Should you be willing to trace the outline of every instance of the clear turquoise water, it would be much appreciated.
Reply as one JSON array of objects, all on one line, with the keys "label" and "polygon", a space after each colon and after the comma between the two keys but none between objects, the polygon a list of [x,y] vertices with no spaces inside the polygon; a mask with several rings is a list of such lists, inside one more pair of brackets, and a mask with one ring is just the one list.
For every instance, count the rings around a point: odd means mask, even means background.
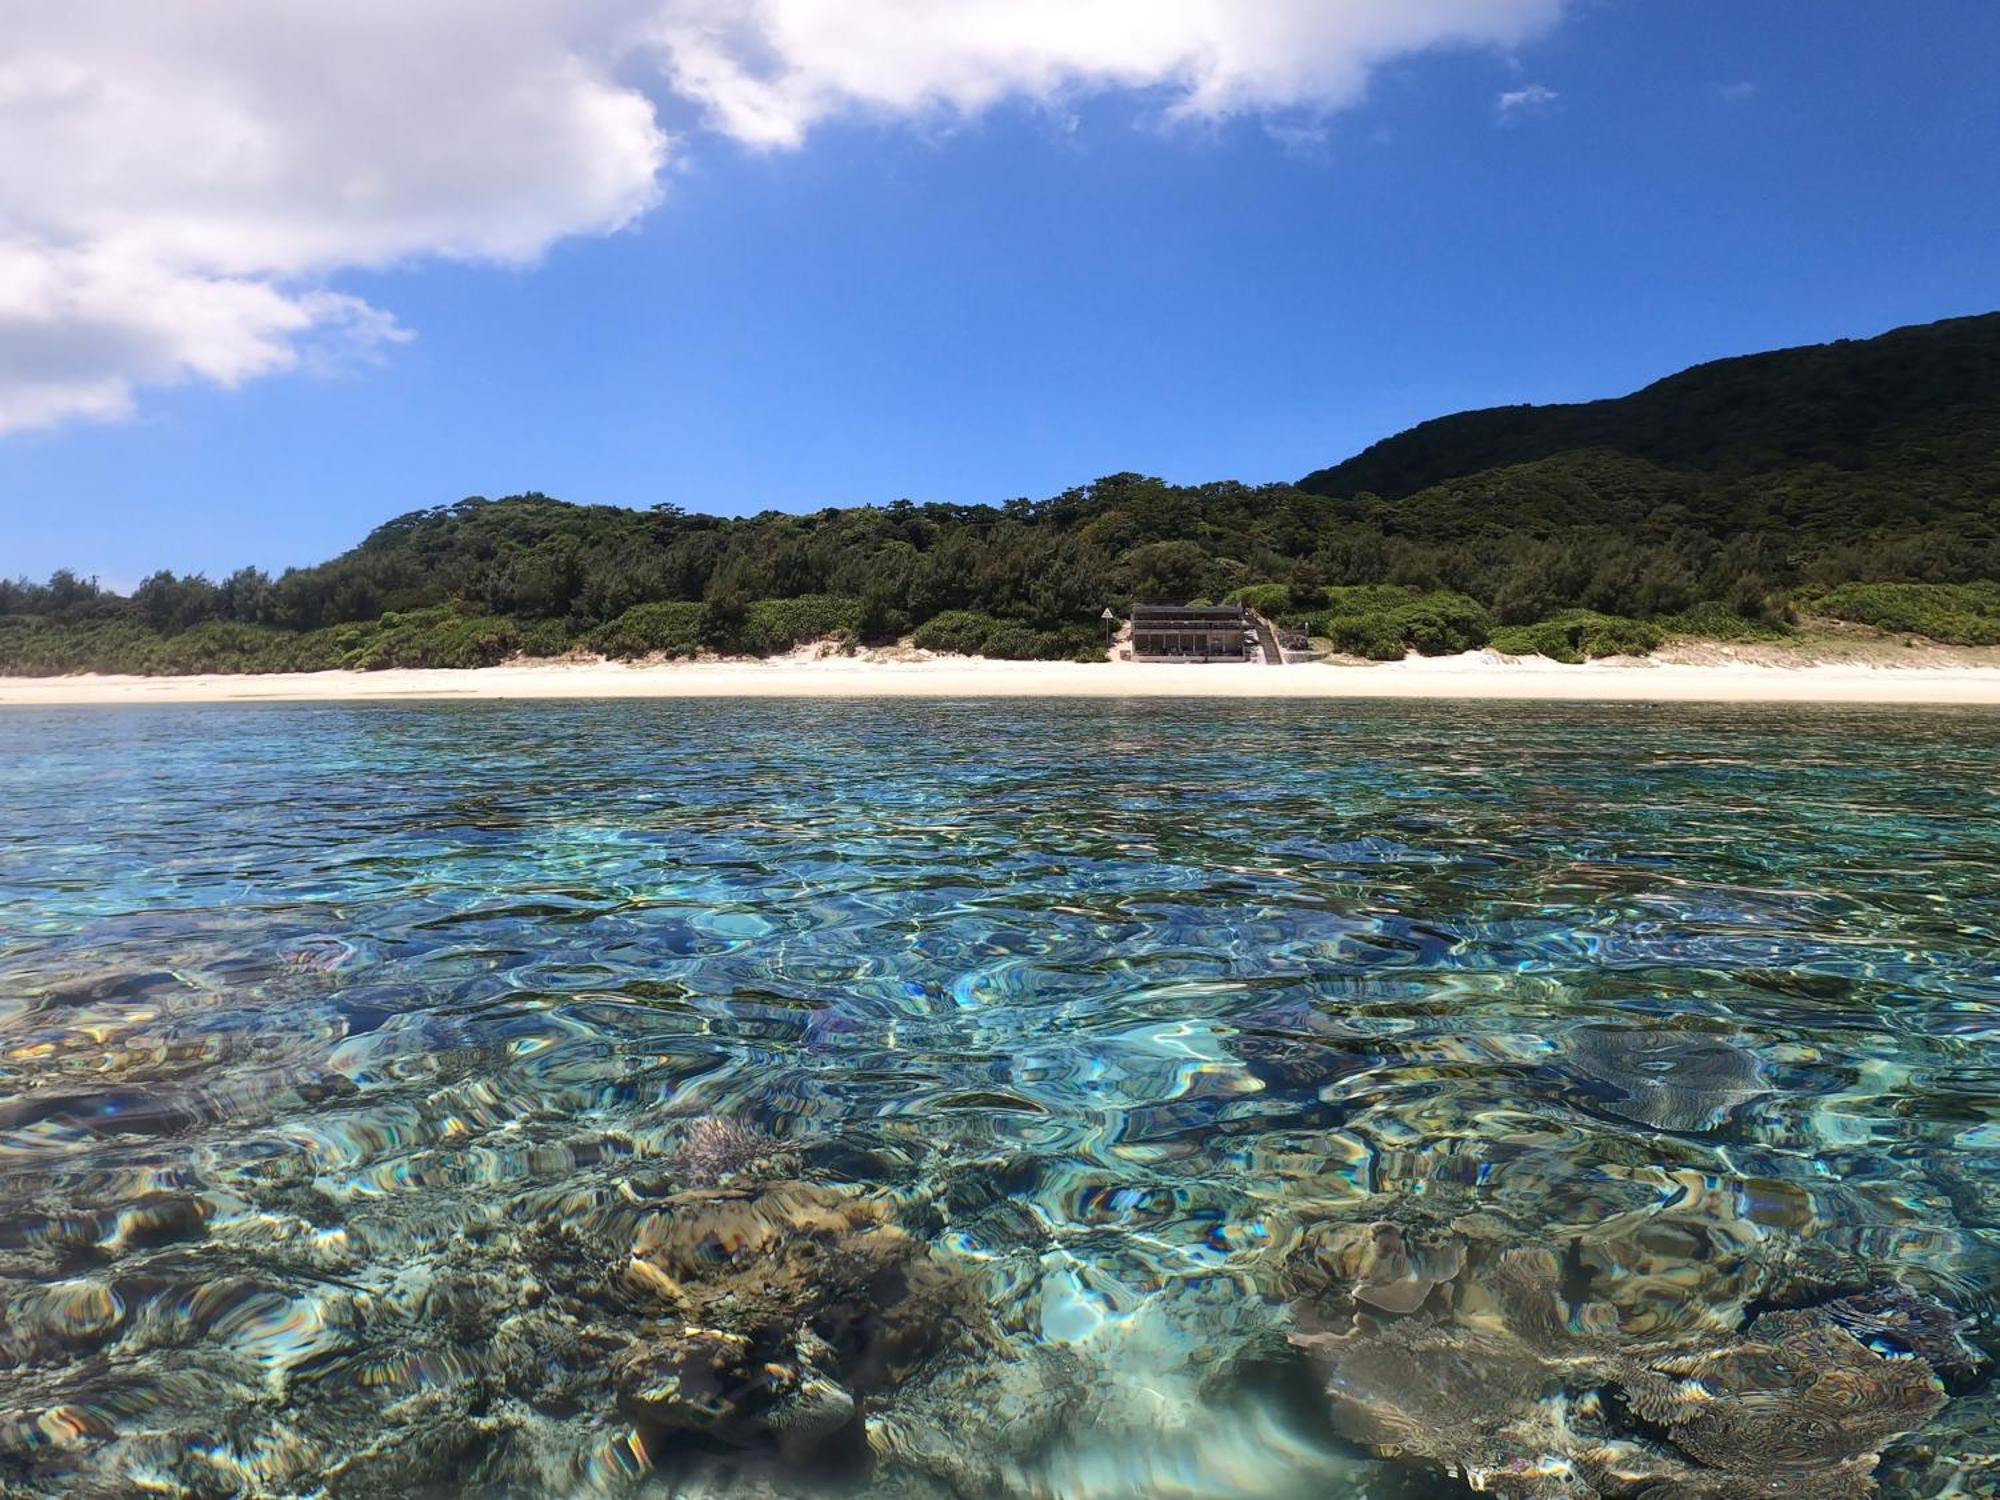
[{"label": "clear turquoise water", "polygon": [[[1310,1300],[1295,1274],[1304,1239],[1384,1219],[1471,1244],[1474,1269],[1506,1245],[1554,1247],[1648,1337],[1709,1348],[1769,1306],[1894,1285],[1948,1307],[1985,1338],[2000,1225],[2000,718],[1989,712],[1486,706],[652,703],[8,711],[0,745],[0,1492],[232,1494],[894,1493],[1408,1495],[1457,1492],[1435,1461],[1380,1459],[1320,1407],[1320,1375],[1288,1342]],[[703,1119],[771,1140],[730,1189],[781,1178],[882,1197],[931,1261],[970,1281],[997,1321],[980,1349],[937,1352],[864,1393],[852,1432],[805,1455],[762,1429],[648,1432],[608,1387],[609,1350],[647,1322],[599,1259],[652,1205],[709,1182],[687,1141]],[[1886,1494],[1994,1493],[2000,1444],[1982,1368],[1947,1375],[1950,1404],[1884,1459]],[[1698,1052],[1647,1053],[1647,1037],[1693,1038]]]}]

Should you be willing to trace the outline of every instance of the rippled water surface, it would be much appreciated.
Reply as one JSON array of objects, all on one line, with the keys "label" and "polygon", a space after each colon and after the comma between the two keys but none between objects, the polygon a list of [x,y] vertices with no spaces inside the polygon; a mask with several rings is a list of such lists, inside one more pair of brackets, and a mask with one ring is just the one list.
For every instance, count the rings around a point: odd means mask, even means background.
[{"label": "rippled water surface", "polygon": [[2000,1229],[2000,719],[1989,712],[1486,706],[619,703],[8,711],[0,730],[0,1494],[1434,1496],[1475,1488],[1519,1496],[1990,1495],[2000,1491],[2000,1434],[1985,1362]]}]

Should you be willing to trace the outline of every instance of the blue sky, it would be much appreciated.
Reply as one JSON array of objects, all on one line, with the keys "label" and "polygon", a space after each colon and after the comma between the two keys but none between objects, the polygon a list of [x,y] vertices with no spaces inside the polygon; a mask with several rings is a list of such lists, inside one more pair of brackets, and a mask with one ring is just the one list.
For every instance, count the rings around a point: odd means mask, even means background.
[{"label": "blue sky", "polygon": [[1418,420],[1471,406],[1614,395],[1706,358],[2000,307],[2000,6],[1966,0],[1925,3],[1574,3],[1515,43],[1416,50],[1373,65],[1359,100],[1177,116],[1172,89],[1086,82],[1051,100],[1007,92],[973,110],[829,109],[779,148],[711,127],[665,87],[648,92],[674,145],[655,204],[613,232],[557,232],[539,255],[511,264],[406,253],[309,270],[311,285],[376,309],[409,335],[345,357],[307,349],[296,369],[138,380],[126,411],[23,424],[0,438],[0,572],[39,575],[68,564],[125,587],[155,567],[211,571],[318,561],[400,511],[534,488],[569,499],[738,513],[893,500],[1001,501],[1132,468],[1178,480],[1295,478]]}]

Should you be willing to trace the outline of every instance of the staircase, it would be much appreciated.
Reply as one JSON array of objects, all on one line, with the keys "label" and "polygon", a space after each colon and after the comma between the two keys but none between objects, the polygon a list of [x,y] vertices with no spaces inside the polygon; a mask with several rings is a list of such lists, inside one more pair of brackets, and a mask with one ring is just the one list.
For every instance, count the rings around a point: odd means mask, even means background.
[{"label": "staircase", "polygon": [[1252,612],[1250,617],[1253,622],[1264,656],[1264,660],[1267,665],[1280,666],[1284,664],[1282,653],[1272,626],[1262,615]]}]

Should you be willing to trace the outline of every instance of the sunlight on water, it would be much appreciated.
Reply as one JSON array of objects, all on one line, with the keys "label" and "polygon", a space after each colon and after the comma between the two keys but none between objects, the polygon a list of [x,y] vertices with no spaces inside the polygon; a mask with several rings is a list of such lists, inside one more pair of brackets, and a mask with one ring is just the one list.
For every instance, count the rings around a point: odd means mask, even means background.
[{"label": "sunlight on water", "polygon": [[2000,1494],[2000,1401],[1989,1381],[2000,1208],[2000,723],[1990,712],[1311,705],[661,704],[12,711],[0,730],[0,1493],[69,1495],[1306,1497],[1931,1496]]}]

